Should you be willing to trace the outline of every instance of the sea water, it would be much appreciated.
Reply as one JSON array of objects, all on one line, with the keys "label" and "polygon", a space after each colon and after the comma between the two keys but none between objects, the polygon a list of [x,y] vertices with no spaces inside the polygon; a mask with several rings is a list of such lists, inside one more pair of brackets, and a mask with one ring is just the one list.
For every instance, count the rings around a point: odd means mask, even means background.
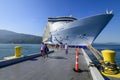
[{"label": "sea water", "polygon": [[15,54],[15,48],[14,50],[15,46],[21,46],[22,48],[21,54],[25,56],[26,55],[38,53],[40,52],[40,44],[0,44],[0,60],[3,60],[5,58],[3,57],[12,56]]}]

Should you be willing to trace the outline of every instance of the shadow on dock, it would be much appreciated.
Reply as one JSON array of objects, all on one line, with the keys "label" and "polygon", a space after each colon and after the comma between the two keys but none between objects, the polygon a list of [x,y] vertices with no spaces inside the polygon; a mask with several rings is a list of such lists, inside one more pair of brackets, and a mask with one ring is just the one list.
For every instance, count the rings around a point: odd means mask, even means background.
[{"label": "shadow on dock", "polygon": [[54,59],[66,59],[68,58],[57,56],[49,56],[49,58]]},{"label": "shadow on dock", "polygon": [[34,58],[32,59],[29,60],[31,61],[37,61],[39,59]]}]

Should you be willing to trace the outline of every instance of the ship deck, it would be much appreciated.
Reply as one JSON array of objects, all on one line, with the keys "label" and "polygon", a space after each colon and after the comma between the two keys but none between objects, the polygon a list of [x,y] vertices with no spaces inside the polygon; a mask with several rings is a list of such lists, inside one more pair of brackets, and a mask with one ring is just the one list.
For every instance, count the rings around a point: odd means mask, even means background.
[{"label": "ship deck", "polygon": [[81,70],[81,72],[79,73],[73,71],[73,69],[75,65],[75,51],[74,49],[70,49],[68,54],[66,55],[64,52],[64,50],[55,50],[55,52],[51,54],[49,54],[49,57],[45,59],[43,57],[39,57],[29,60],[12,65],[6,67],[0,68],[0,80],[93,80],[87,65],[85,60],[82,54],[80,55],[79,56],[79,67]]}]

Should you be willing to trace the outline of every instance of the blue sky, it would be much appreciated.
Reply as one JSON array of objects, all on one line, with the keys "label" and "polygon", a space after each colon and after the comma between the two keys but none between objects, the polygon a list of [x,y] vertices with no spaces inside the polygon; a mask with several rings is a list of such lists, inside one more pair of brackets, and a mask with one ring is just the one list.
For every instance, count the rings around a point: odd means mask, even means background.
[{"label": "blue sky", "polygon": [[98,14],[105,13],[106,9],[111,10],[113,10],[114,16],[110,22],[97,38],[95,41],[96,42],[119,42],[120,44],[120,35],[119,37],[120,31],[120,0],[0,0],[0,29],[3,29],[12,31],[20,33],[30,34],[35,35],[42,36],[44,30],[44,26],[46,25],[48,16],[49,17],[64,16],[69,16],[71,15],[77,18],[81,18]]}]

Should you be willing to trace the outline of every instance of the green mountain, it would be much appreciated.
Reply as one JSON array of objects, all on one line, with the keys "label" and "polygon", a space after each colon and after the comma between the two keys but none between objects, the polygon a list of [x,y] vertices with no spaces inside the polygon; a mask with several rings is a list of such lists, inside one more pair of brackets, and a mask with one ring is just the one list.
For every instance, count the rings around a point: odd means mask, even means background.
[{"label": "green mountain", "polygon": [[10,31],[4,30],[0,30],[0,43],[18,43],[22,44],[20,43],[33,44],[40,44],[42,40],[42,37],[40,36],[31,35],[27,34],[23,34]]}]

